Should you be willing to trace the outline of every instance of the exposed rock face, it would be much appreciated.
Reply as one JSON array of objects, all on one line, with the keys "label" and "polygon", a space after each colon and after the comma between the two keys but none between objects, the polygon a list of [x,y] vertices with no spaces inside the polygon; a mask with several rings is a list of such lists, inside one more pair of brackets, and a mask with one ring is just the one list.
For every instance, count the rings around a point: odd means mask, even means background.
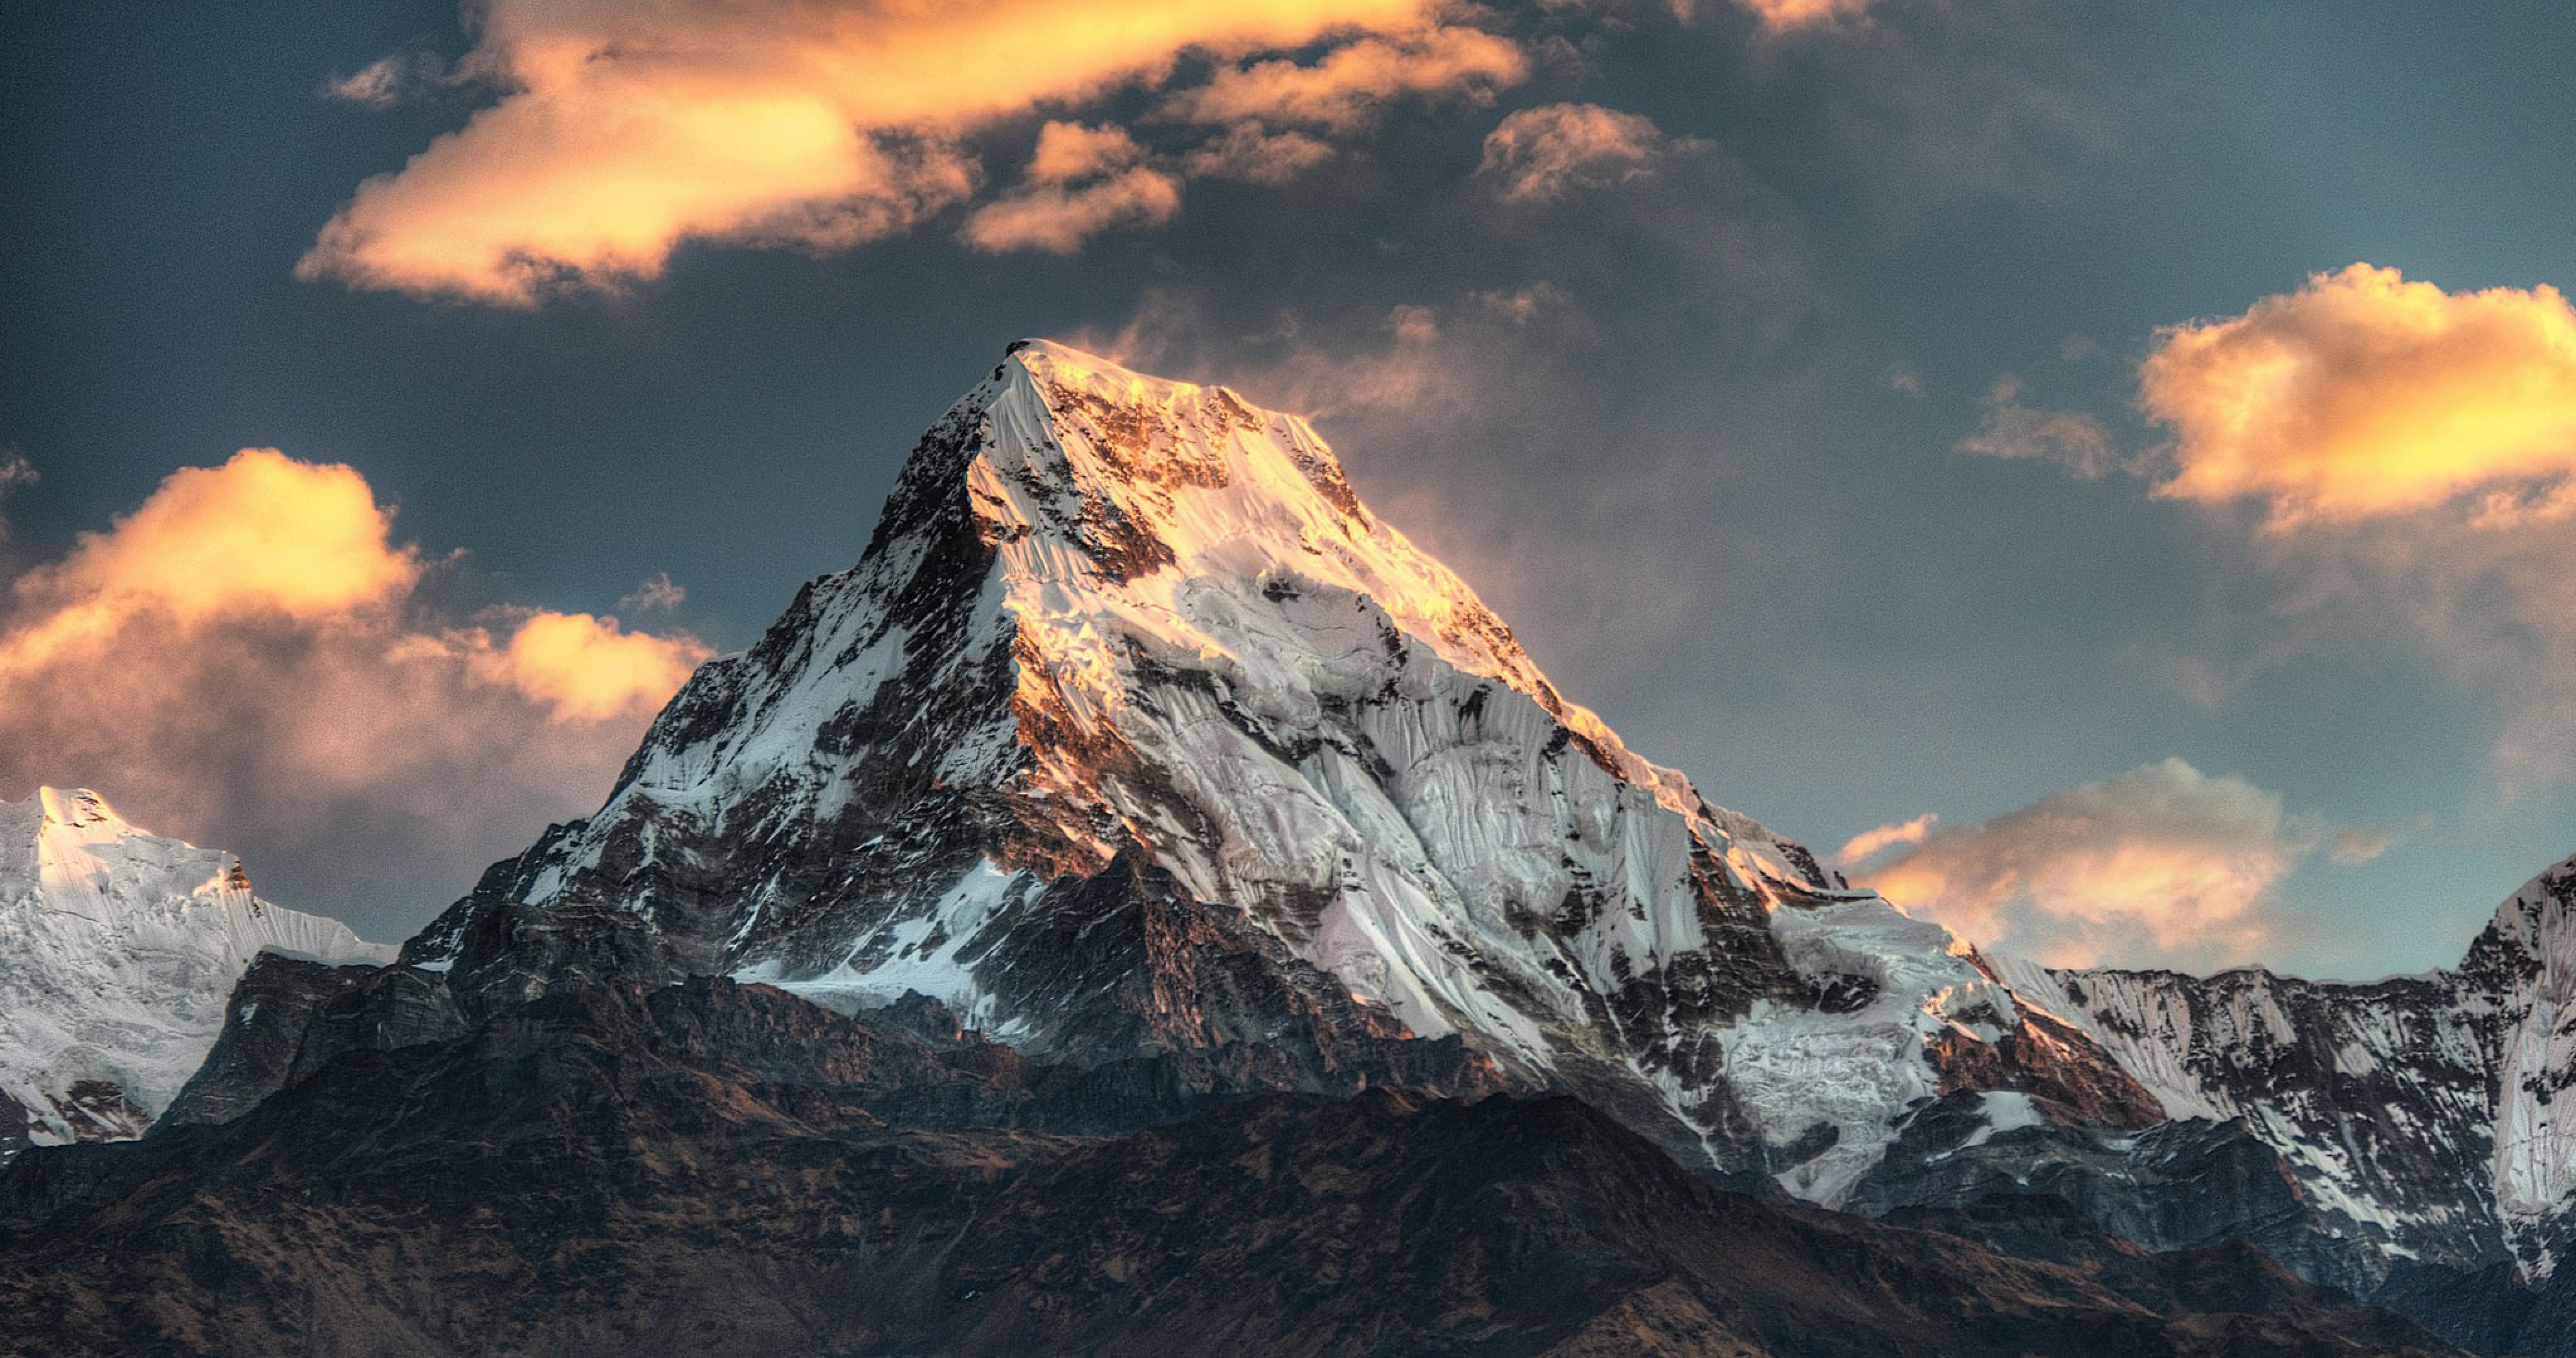
[{"label": "exposed rock face", "polygon": [[383,963],[394,950],[360,941],[337,921],[284,909],[253,895],[248,874],[234,855],[146,833],[127,823],[95,791],[42,788],[28,801],[0,804],[0,1160],[25,1147],[138,1136],[169,1104],[218,1038],[234,983],[265,949],[339,962]]},{"label": "exposed rock face", "polygon": [[1485,1354],[1984,1358],[2074,1352],[2162,1355],[2429,1355],[2452,1352],[2402,1322],[2303,1285],[2244,1248],[2150,1258],[2067,1219],[2050,1236],[2057,1263],[2005,1259],[1956,1237],[1751,1200],[1695,1178],[1614,1121],[1569,1099],[1447,1102],[1394,1093],[1208,1101],[1177,1092],[1179,1054],[1095,1068],[1045,1066],[968,1033],[923,1000],[857,1022],[769,990],[701,978],[652,992],[562,989],[443,1042],[347,1053],[231,1124],[172,1127],[143,1142],[26,1156],[0,1179],[0,1347],[59,1355],[234,1353],[1028,1354]]}]

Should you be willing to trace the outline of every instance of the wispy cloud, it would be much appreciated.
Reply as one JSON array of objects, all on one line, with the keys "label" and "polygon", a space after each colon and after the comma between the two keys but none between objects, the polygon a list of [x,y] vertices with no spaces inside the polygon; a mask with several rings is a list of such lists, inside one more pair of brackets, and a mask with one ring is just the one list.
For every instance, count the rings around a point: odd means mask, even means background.
[{"label": "wispy cloud", "polygon": [[434,53],[413,49],[389,54],[348,75],[326,80],[319,91],[324,97],[378,110],[399,106],[445,86],[449,82],[444,64]]},{"label": "wispy cloud", "polygon": [[1855,866],[1885,851],[1899,846],[1921,844],[1938,820],[1938,813],[1925,813],[1905,821],[1879,826],[1851,838],[1835,853],[1835,860],[1843,866]]},{"label": "wispy cloud", "polygon": [[1334,147],[1313,136],[1295,131],[1271,132],[1251,121],[1233,126],[1214,139],[1186,153],[1181,166],[1189,176],[1228,179],[1273,186],[1289,182],[1334,156]]},{"label": "wispy cloud", "polygon": [[1496,194],[1508,201],[1546,202],[1578,189],[1595,188],[1644,177],[1667,155],[1704,146],[1696,139],[1668,137],[1647,117],[1590,104],[1565,103],[1520,110],[1508,115],[1485,139],[1479,173],[1494,181]]},{"label": "wispy cloud", "polygon": [[1765,29],[1775,32],[1832,27],[1859,19],[1870,7],[1872,0],[1735,0],[1739,6],[1757,17]]},{"label": "wispy cloud", "polygon": [[2051,793],[2031,805],[1977,825],[1938,828],[1928,816],[1867,832],[1843,847],[1845,863],[1888,855],[1854,876],[1911,910],[1928,915],[1968,938],[2059,965],[2166,965],[2197,969],[2248,962],[2275,953],[2288,919],[2277,889],[2300,863],[2321,850],[2337,864],[2363,862],[2385,850],[2403,831],[2331,825],[2286,813],[2280,797],[2233,775],[2209,776],[2180,759],[2168,759],[2095,783]]},{"label": "wispy cloud", "polygon": [[23,454],[12,448],[0,448],[0,542],[6,542],[10,531],[5,512],[7,501],[14,491],[37,482],[40,478],[36,468]]},{"label": "wispy cloud", "polygon": [[622,597],[618,602],[618,608],[625,612],[673,611],[687,599],[687,591],[673,581],[667,572],[658,572],[655,576],[640,583],[636,590]]},{"label": "wispy cloud", "polygon": [[1440,26],[1383,38],[1363,38],[1337,48],[1310,64],[1280,58],[1220,70],[1208,84],[1176,95],[1166,106],[1167,114],[1204,123],[1286,125],[1334,131],[1351,131],[1379,117],[1393,99],[1442,94],[1483,100],[1496,88],[1517,83],[1527,75],[1527,59],[1513,42],[1472,28]]},{"label": "wispy cloud", "polygon": [[1050,121],[1043,128],[1020,190],[979,207],[969,217],[960,235],[971,247],[990,252],[1030,249],[1072,255],[1095,234],[1117,227],[1153,226],[1169,219],[1180,207],[1180,184],[1174,176],[1141,164],[1147,153],[1124,129]]},{"label": "wispy cloud", "polygon": [[2094,480],[2130,466],[2132,461],[2117,452],[2107,429],[2097,417],[2078,411],[2033,408],[2022,403],[2023,383],[2009,373],[1997,381],[1984,398],[1985,417],[1980,429],[1957,443],[1958,450],[1982,456],[2050,463],[2081,479]]}]

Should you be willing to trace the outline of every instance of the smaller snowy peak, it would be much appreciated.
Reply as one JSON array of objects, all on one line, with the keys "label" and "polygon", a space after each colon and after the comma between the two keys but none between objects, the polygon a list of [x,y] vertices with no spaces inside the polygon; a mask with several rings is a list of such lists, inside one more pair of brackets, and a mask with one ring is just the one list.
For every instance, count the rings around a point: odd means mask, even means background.
[{"label": "smaller snowy peak", "polygon": [[0,1011],[9,1017],[0,1037],[0,1113],[12,1102],[24,1112],[0,1127],[0,1156],[21,1146],[137,1135],[175,1096],[219,1035],[232,986],[261,951],[278,951],[329,963],[378,964],[392,960],[393,949],[363,941],[337,920],[281,908],[254,895],[249,874],[237,855],[138,830],[94,790],[45,788],[23,802],[0,802]]}]

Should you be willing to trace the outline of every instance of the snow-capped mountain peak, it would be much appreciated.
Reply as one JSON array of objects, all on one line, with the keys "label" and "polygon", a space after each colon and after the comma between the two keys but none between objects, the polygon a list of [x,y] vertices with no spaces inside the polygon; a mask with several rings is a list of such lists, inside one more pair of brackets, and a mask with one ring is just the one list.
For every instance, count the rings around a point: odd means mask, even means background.
[{"label": "snow-capped mountain peak", "polygon": [[258,898],[238,856],[145,832],[129,823],[96,791],[45,787],[24,802],[0,802],[0,1011],[9,1017],[0,1034],[0,1101],[14,1101],[22,1116],[0,1102],[0,1154],[22,1145],[136,1135],[170,1103],[221,1031],[233,984],[263,949],[325,961],[382,963],[394,950],[363,942],[338,921],[284,909]]},{"label": "snow-capped mountain peak", "polygon": [[[1086,883],[1148,869],[1209,928],[1401,1033],[1460,1038],[1525,1087],[1581,1090],[1677,1148],[1830,1202],[1873,1164],[1907,1108],[1964,1080],[2045,1092],[2122,1123],[2149,1104],[2081,1038],[2025,1043],[2014,997],[1944,931],[1829,881],[1806,851],[1629,751],[1595,715],[1565,700],[1467,584],[1362,505],[1313,427],[1226,390],[1152,378],[1057,343],[1022,341],[922,439],[902,473],[860,563],[810,584],[758,647],[704,667],[660,719],[600,814],[551,836],[411,945],[410,960],[471,975],[484,925],[518,910],[613,906],[644,920],[677,969],[770,981],[837,1005],[885,1004],[917,989],[1033,1051],[1104,1056],[1103,1030],[1128,1043],[1210,1042],[1286,1021],[1278,1012],[1212,1017],[1209,997],[1133,996],[1118,976],[1064,968],[1100,931],[1062,918]],[[513,965],[491,994],[547,984]]]}]

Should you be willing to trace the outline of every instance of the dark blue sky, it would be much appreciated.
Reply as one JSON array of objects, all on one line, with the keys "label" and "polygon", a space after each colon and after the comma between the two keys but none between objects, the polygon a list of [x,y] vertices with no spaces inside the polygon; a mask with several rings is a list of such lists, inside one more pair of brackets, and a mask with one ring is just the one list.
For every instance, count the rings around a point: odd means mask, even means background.
[{"label": "dark blue sky", "polygon": [[[2115,459],[2152,457],[2173,435],[2139,413],[2136,372],[2162,327],[2231,315],[2360,260],[2457,292],[2574,281],[2576,17],[2560,5],[1878,3],[1859,21],[1779,33],[1714,0],[1686,22],[1653,5],[1461,12],[1531,55],[1520,78],[1385,102],[1372,117],[1317,132],[1334,157],[1281,185],[1192,177],[1169,220],[1096,233],[1075,254],[979,252],[958,239],[969,211],[1011,188],[1045,119],[1128,126],[1160,165],[1188,150],[1136,84],[977,116],[954,135],[985,176],[978,196],[846,250],[680,243],[659,275],[515,308],[294,279],[295,264],[353,193],[503,97],[488,85],[425,85],[376,110],[320,92],[392,52],[444,67],[474,45],[451,5],[45,6],[11,2],[0,52],[5,168],[0,437],[41,479],[8,490],[0,569],[22,574],[144,503],[166,475],[255,445],[358,470],[436,567],[415,606],[461,622],[494,605],[604,614],[659,571],[687,589],[679,609],[626,622],[747,646],[806,577],[850,562],[911,439],[1017,335],[1048,334],[1316,414],[1366,499],[1478,584],[1561,685],[1709,794],[1819,846],[1929,811],[1957,832],[2171,757],[2279,800],[2270,830],[2214,812],[2221,857],[2266,833],[2280,863],[2241,871],[2270,962],[2352,974],[2450,961],[2499,897],[2576,846],[2568,778],[2507,776],[2498,742],[2558,710],[2521,698],[2569,617],[2510,600],[2501,626],[2543,636],[2503,658],[2464,660],[2456,607],[2333,589],[2239,508],[2151,497],[2154,473],[2075,477],[2043,462],[1962,453],[2007,374],[2021,407],[2089,416]],[[478,866],[605,789],[613,758],[449,835],[416,834],[361,787],[302,820],[295,790],[232,758],[159,773],[224,786],[222,799],[123,793],[135,819],[242,850],[276,898],[398,935],[465,890]],[[1652,155],[1542,201],[1508,199],[1478,164],[1507,114],[1593,105],[1652,121]],[[44,780],[116,785],[124,770],[76,768],[28,721],[0,760],[0,798]],[[2104,944],[2113,960],[2242,960],[2134,938]],[[2382,832],[2385,852],[2340,864],[2328,840]]]}]

